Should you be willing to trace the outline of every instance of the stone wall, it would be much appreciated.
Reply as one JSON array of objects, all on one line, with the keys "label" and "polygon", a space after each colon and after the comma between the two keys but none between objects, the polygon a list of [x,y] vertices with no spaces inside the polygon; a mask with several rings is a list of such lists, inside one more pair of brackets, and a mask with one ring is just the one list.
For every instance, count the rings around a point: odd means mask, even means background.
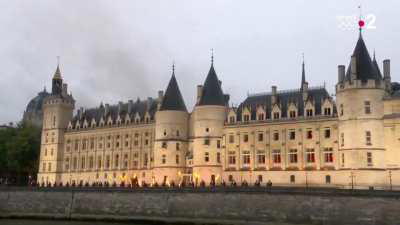
[{"label": "stone wall", "polygon": [[400,223],[400,207],[399,194],[362,194],[355,195],[333,192],[322,192],[318,191],[304,193],[292,191],[274,191],[270,194],[264,190],[236,190],[228,189],[212,191],[206,190],[148,190],[144,191],[114,190],[18,190],[1,189],[0,194],[0,217],[28,217],[74,219],[105,219],[128,220],[157,220],[171,222],[180,221],[184,222],[252,224],[271,222],[308,223],[330,225],[336,224],[391,225]]}]

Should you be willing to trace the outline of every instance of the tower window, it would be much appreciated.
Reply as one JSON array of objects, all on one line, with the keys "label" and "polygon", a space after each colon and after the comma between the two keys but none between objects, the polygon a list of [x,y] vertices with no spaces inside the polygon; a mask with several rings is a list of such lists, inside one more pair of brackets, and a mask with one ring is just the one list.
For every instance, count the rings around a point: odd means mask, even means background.
[{"label": "tower window", "polygon": [[180,150],[180,143],[176,143],[176,149],[177,151]]},{"label": "tower window", "polygon": [[366,136],[366,145],[372,145],[371,140],[371,132],[370,131],[366,131],[365,138]]},{"label": "tower window", "polygon": [[209,153],[207,152],[205,152],[205,154],[204,158],[205,162],[209,162]]},{"label": "tower window", "polygon": [[366,101],[364,102],[365,114],[371,114],[371,105],[370,101]]},{"label": "tower window", "polygon": [[178,154],[177,156],[176,154],[176,164],[179,164],[180,159]]},{"label": "tower window", "polygon": [[371,152],[367,152],[367,160],[368,166],[372,166],[373,164],[372,153]]}]

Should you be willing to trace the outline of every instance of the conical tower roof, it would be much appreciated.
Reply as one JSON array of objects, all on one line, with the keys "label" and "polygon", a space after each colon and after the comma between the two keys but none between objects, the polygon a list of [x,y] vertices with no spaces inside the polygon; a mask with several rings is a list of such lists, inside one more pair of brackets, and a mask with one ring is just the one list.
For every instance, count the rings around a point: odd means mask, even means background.
[{"label": "conical tower roof", "polygon": [[223,92],[221,88],[220,82],[217,76],[214,68],[213,63],[212,63],[203,87],[201,98],[198,104],[199,105],[218,105],[225,106],[225,98]]},{"label": "conical tower roof", "polygon": [[172,76],[170,80],[166,90],[159,111],[170,110],[183,111],[187,112],[187,108],[186,107],[181,93],[177,82],[175,76],[174,72],[173,70]]},{"label": "conical tower roof", "polygon": [[61,74],[60,69],[58,64],[55,72],[55,73],[53,77],[53,79],[62,79],[62,78]]},{"label": "conical tower roof", "polygon": [[[365,81],[371,79],[376,80],[380,80],[381,78],[378,73],[374,66],[363,39],[360,30],[360,35],[353,53],[352,56],[356,58],[356,73],[357,71],[356,79]],[[349,80],[351,79],[351,63],[350,61],[346,74],[346,79]]]}]

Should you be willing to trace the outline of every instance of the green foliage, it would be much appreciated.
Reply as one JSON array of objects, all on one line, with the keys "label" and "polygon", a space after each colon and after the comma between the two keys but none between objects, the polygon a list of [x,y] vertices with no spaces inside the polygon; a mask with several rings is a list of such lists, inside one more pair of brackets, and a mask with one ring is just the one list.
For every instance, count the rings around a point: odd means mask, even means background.
[{"label": "green foliage", "polygon": [[38,160],[40,149],[41,129],[30,124],[26,123],[21,123],[14,127],[6,128],[0,130],[0,175],[7,176],[13,175],[14,176],[24,174],[29,174],[33,175],[37,173],[38,168]]}]

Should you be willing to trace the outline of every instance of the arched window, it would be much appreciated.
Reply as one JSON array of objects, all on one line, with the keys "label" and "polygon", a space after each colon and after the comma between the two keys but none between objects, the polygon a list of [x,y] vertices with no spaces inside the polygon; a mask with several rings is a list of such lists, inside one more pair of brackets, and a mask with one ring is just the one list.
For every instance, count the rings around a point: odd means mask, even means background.
[{"label": "arched window", "polygon": [[331,176],[330,175],[326,175],[325,180],[326,184],[330,184],[331,182]]},{"label": "arched window", "polygon": [[291,175],[290,178],[290,183],[295,183],[295,175]]}]

